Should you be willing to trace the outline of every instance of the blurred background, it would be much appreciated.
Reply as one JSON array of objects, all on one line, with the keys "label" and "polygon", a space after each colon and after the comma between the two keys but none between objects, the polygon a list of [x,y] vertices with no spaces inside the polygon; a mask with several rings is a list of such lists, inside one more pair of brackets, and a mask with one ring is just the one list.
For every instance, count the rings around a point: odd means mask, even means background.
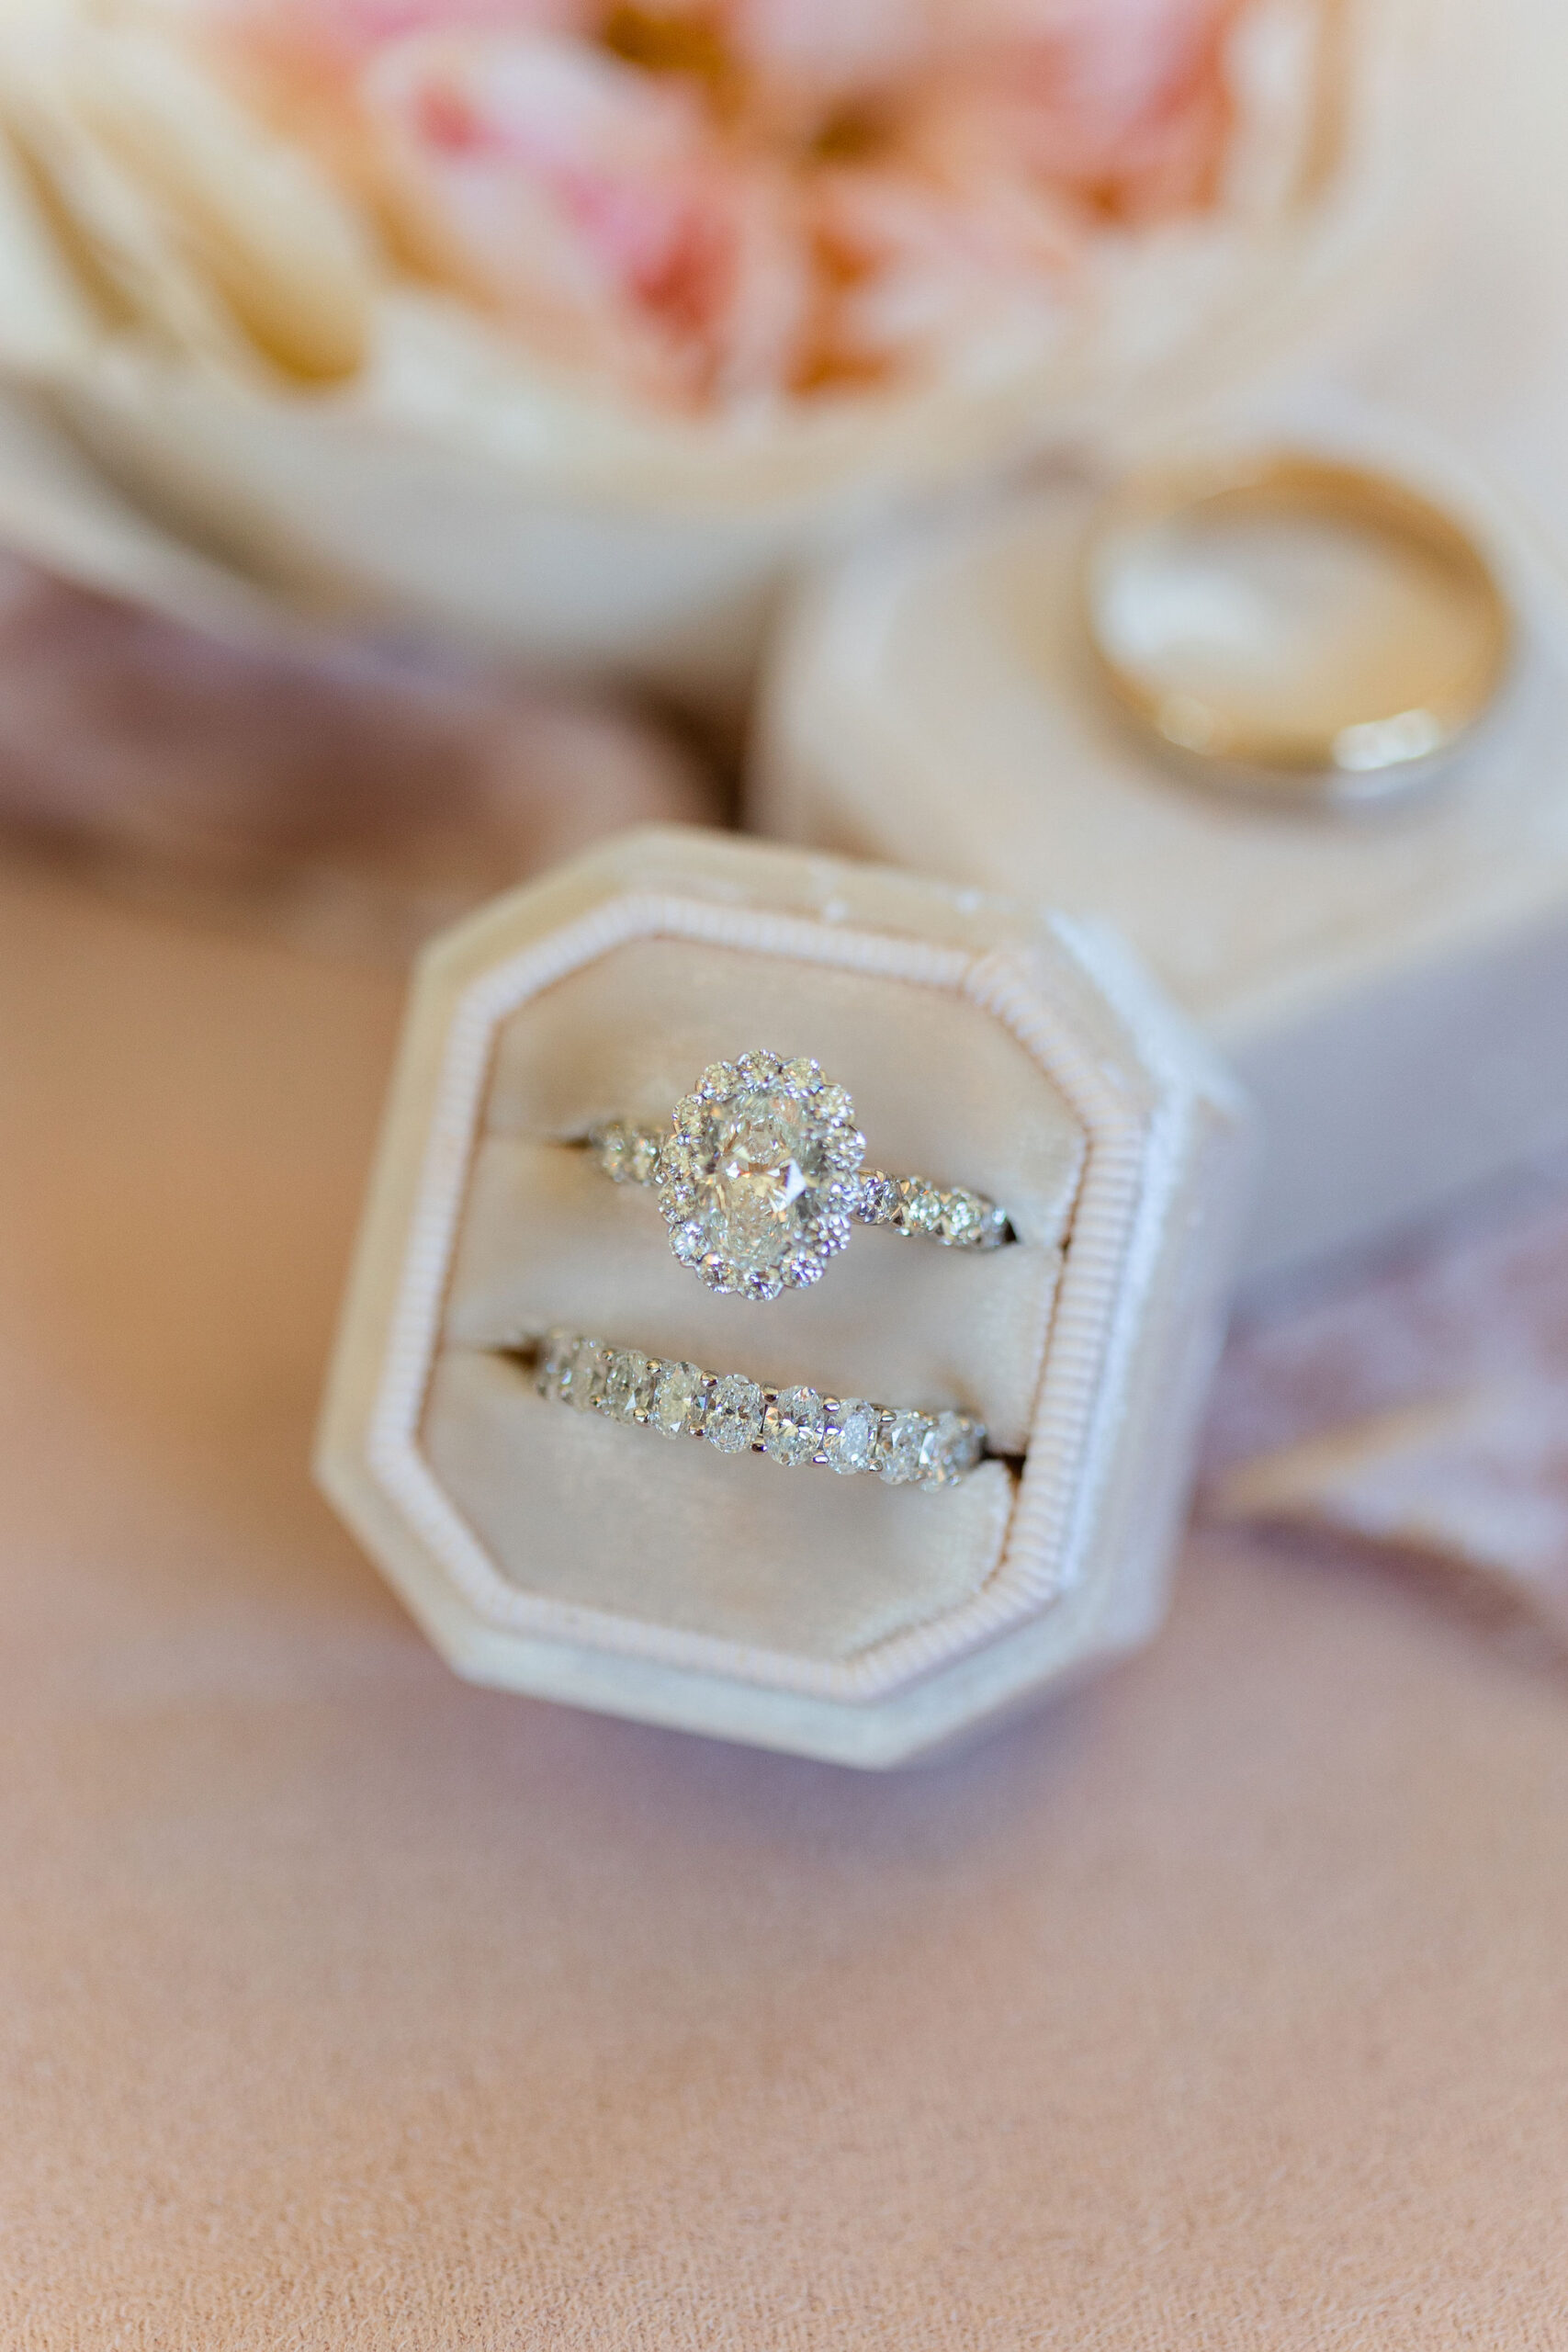
[{"label": "blurred background", "polygon": [[[1259,2344],[1555,2342],[1568,2281],[1540,2196],[1562,2162],[1562,1640],[1568,1623],[1568,1058],[1560,1054],[1568,909],[1568,18],[1538,0],[0,0],[0,1452],[10,1792],[16,2344],[1219,2343],[1251,2294]],[[1320,1243],[1261,1253],[1219,1376],[1177,1631],[1104,1700],[909,1795],[846,1793],[816,1768],[693,1757],[678,1741],[451,1687],[308,1488],[309,1434],[412,955],[445,922],[614,830],[647,820],[744,827],[1110,910],[1263,1088],[1319,984],[1399,1057],[1386,979],[1469,1102],[1483,1148],[1412,1143],[1398,1183],[1341,1186]],[[1106,706],[1068,590],[1096,514],[1154,469],[1280,443],[1410,483],[1477,548],[1512,618],[1512,672],[1440,777],[1354,815],[1230,787]],[[1018,2041],[957,2032],[919,1990],[933,1949],[975,1968]],[[1345,572],[1305,567],[1269,624],[1320,649]],[[921,691],[925,740],[961,747],[918,785],[888,749]],[[912,2046],[949,2042],[925,2090],[871,2022],[885,1994]],[[1356,575],[1358,660],[1393,606],[1377,564]],[[1076,1949],[1016,1890],[1072,1889]],[[1380,2205],[1420,2113],[1423,2181]],[[939,609],[949,662],[926,673],[914,620]],[[1261,627],[1243,550],[1223,609]]]}]

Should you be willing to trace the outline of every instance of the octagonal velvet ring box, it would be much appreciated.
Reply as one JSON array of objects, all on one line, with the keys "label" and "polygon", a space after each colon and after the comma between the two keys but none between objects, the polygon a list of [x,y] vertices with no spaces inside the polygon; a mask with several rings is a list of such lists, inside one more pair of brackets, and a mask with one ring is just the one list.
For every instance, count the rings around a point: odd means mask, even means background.
[{"label": "octagonal velvet ring box", "polygon": [[[420,966],[322,1419],[319,1471],[328,1493],[455,1668],[472,1679],[599,1710],[867,1767],[892,1765],[938,1747],[1145,1638],[1159,1621],[1245,1203],[1250,1118],[1224,1066],[1107,933],[900,874],[682,829],[634,832],[479,912],[434,944]],[[878,1163],[973,1189],[1004,1204],[1016,1239],[989,1251],[933,1248],[870,1226],[819,1282],[764,1303],[705,1290],[672,1255],[656,1201],[640,1186],[608,1182],[584,1139],[613,1119],[659,1125],[705,1068],[758,1046],[814,1059],[848,1091]],[[940,1492],[675,1439],[543,1395],[528,1366],[544,1334],[563,1328],[668,1361],[985,1423],[988,1457]]]}]

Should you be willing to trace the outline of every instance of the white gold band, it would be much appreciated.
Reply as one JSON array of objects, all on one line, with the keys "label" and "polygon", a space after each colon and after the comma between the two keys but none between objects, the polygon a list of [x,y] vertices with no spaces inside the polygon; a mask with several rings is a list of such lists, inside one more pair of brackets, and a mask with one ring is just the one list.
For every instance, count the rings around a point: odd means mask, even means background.
[{"label": "white gold band", "polygon": [[648,1427],[671,1439],[695,1436],[727,1453],[760,1452],[784,1467],[826,1466],[842,1475],[876,1475],[892,1485],[915,1485],[931,1491],[957,1484],[985,1455],[987,1431],[976,1418],[953,1411],[928,1414],[824,1395],[807,1385],[775,1391],[738,1374],[711,1374],[689,1363],[665,1361],[638,1351],[614,1348],[596,1339],[556,1329],[540,1341],[535,1362],[536,1388],[541,1396],[612,1419]]},{"label": "white gold band", "polygon": [[[927,1238],[945,1246],[986,1250],[995,1249],[1014,1238],[1006,1213],[986,1196],[963,1188],[942,1188],[920,1177],[898,1177],[863,1169],[854,1180],[846,1212],[855,1222],[887,1227],[907,1238]],[[616,1121],[594,1129],[588,1141],[597,1166],[615,1182],[659,1187],[660,1146],[669,1139],[665,1132]]]}]

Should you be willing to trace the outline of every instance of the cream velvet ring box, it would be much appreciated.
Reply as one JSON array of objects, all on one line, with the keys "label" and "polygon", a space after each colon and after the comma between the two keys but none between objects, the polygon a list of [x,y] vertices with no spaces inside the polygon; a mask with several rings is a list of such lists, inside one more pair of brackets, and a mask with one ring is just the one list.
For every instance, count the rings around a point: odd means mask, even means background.
[{"label": "cream velvet ring box", "polygon": [[[1244,1210],[1250,1117],[1221,1062],[1108,935],[971,891],[694,830],[635,831],[480,911],[434,944],[420,965],[324,1411],[318,1464],[325,1489],[456,1669],[473,1679],[591,1708],[863,1766],[886,1767],[934,1748],[1144,1639],[1158,1622]],[[586,1138],[611,1120],[660,1125],[707,1067],[758,1047],[815,1060],[848,1092],[873,1165],[981,1192],[1005,1208],[1015,1239],[981,1250],[864,1227],[817,1282],[768,1301],[714,1293],[677,1260],[652,1193],[609,1179]],[[559,1328],[672,1363],[984,1422],[987,1457],[942,1491],[692,1442],[540,1392],[533,1351]]]},{"label": "cream velvet ring box", "polygon": [[1568,1137],[1568,1065],[1562,1019],[1568,994],[1568,628],[1552,569],[1482,481],[1399,420],[1377,420],[1345,404],[1332,420],[1295,412],[1252,432],[1259,447],[1304,444],[1400,477],[1462,522],[1507,590],[1518,624],[1512,679],[1498,706],[1444,776],[1402,804],[1349,813],[1268,806],[1203,789],[1144,745],[1093,676],[1078,605],[1081,550],[1104,486],[1066,478],[927,520],[852,555],[805,589],[775,652],[753,765],[749,814],[759,831],[1024,893],[1115,923],[1235,1067],[1264,1116],[1264,1160],[1242,1273],[1256,1280],[1358,1247]]}]

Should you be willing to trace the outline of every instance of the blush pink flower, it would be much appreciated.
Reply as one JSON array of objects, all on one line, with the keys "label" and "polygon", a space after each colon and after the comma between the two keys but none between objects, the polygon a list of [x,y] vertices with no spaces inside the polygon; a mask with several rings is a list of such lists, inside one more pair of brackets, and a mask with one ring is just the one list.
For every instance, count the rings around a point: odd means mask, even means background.
[{"label": "blush pink flower", "polygon": [[969,50],[944,61],[936,110],[947,136],[1007,155],[1034,180],[1071,191],[1122,218],[1157,218],[1209,200],[1232,117],[1223,50],[1245,0],[998,0]]},{"label": "blush pink flower", "polygon": [[700,409],[844,390],[870,379],[927,378],[1059,312],[1094,238],[1205,208],[1214,200],[1232,119],[1224,45],[1247,0],[214,0],[213,19],[232,61],[267,84],[273,113],[359,188],[400,260],[504,320],[543,360],[655,399]]},{"label": "blush pink flower", "polygon": [[767,156],[720,153],[700,96],[684,77],[650,75],[591,44],[545,36],[401,42],[388,51],[366,76],[364,101],[409,243],[426,266],[497,305],[558,356],[632,379],[643,390],[691,398],[733,397],[776,381],[787,365],[807,290],[799,238],[791,233],[794,190]]}]

